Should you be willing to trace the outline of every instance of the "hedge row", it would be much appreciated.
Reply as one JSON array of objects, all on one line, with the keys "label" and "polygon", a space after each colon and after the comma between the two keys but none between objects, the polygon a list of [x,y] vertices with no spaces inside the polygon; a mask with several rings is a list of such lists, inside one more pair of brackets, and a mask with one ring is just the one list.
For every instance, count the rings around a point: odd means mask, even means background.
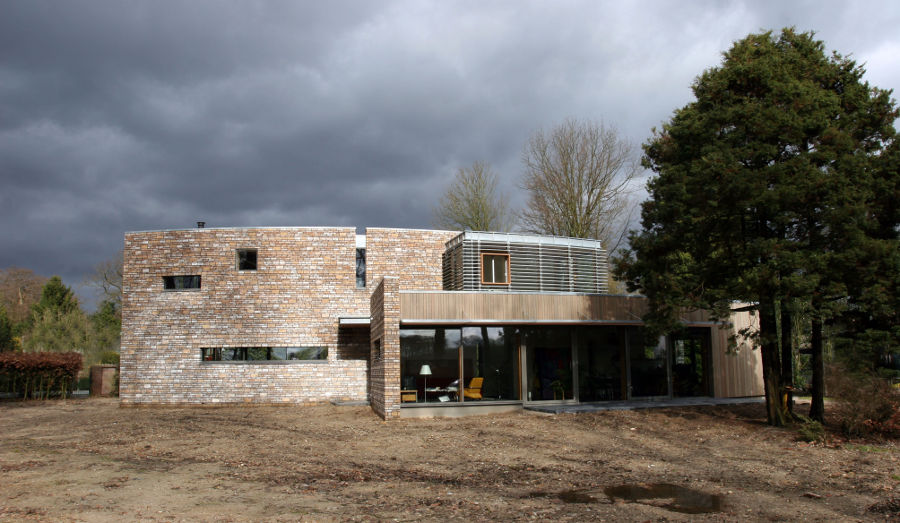
[{"label": "hedge row", "polygon": [[76,352],[60,353],[43,352],[36,353],[0,352],[0,386],[5,392],[16,393],[25,398],[46,398],[55,393],[63,397],[74,387],[77,381],[77,376],[82,367],[82,355]]}]

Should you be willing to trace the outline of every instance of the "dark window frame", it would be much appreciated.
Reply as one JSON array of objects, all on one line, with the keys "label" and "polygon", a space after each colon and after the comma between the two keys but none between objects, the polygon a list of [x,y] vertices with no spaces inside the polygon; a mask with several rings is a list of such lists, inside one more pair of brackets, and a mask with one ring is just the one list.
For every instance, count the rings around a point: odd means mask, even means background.
[{"label": "dark window frame", "polygon": [[357,247],[356,250],[356,262],[355,266],[356,288],[363,289],[366,287],[366,249]]},{"label": "dark window frame", "polygon": [[[258,271],[259,264],[258,263],[258,248],[239,248],[235,250],[235,266],[238,271],[242,271],[253,272]],[[248,259],[248,255],[252,253],[252,262]],[[247,267],[242,266],[246,263]],[[248,267],[252,264],[252,268]]]},{"label": "dark window frame", "polygon": [[[328,363],[328,346],[263,347],[251,347],[247,346],[235,347],[201,347],[200,352],[201,362],[205,364],[216,364],[220,363],[229,364],[315,364]],[[292,353],[297,354],[313,354],[317,357],[303,359],[291,357]],[[265,351],[265,359],[260,358],[260,351]],[[226,359],[227,355],[231,356]]]},{"label": "dark window frame", "polygon": [[162,277],[163,283],[163,290],[167,292],[198,291],[202,289],[202,275],[168,275]]}]

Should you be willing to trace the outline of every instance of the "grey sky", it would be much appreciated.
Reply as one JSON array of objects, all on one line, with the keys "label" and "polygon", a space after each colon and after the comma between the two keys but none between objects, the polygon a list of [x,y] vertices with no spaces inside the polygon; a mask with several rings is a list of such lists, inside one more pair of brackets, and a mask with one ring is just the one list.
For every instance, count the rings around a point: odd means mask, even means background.
[{"label": "grey sky", "polygon": [[127,230],[191,227],[199,219],[211,226],[320,225],[430,227],[432,204],[457,169],[479,159],[493,164],[515,206],[524,199],[517,188],[523,145],[532,132],[574,116],[614,124],[637,144],[691,98],[690,83],[702,70],[718,64],[723,50],[750,32],[791,26],[816,32],[828,47],[866,64],[868,82],[882,88],[900,88],[900,3],[821,1],[809,2],[602,2],[598,1],[524,2],[230,2],[6,1],[0,9],[0,267],[24,266],[47,276],[57,274],[76,288],[96,263],[115,255]]}]

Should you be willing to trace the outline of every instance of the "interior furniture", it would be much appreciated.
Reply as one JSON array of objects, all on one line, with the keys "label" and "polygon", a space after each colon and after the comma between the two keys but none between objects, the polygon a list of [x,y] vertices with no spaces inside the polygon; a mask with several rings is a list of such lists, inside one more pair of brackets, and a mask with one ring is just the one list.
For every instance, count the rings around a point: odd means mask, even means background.
[{"label": "interior furniture", "polygon": [[470,382],[468,387],[464,388],[464,399],[482,399],[482,393],[483,377],[474,377]]}]

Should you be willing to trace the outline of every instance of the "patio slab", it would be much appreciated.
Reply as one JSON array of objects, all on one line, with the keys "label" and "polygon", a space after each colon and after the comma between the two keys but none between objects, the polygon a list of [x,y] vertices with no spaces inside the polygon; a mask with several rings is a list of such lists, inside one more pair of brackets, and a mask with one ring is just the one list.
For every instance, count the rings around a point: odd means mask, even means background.
[{"label": "patio slab", "polygon": [[754,403],[764,403],[765,397],[726,398],[699,397],[666,399],[662,400],[636,400],[599,402],[595,403],[540,405],[525,405],[525,410],[554,414],[592,412],[612,410],[628,410],[658,408],[674,408],[681,407],[727,405]]}]

